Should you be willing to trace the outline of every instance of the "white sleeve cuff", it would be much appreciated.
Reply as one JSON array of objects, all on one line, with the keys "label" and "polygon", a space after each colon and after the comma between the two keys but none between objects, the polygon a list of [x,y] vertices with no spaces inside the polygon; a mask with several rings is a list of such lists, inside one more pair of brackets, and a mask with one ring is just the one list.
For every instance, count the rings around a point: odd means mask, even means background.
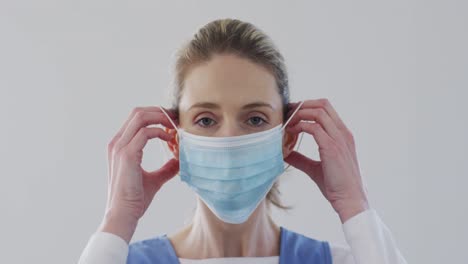
[{"label": "white sleeve cuff", "polygon": [[128,252],[128,245],[125,240],[118,236],[114,234],[106,232],[96,232],[90,238],[87,245],[82,253],[80,257],[79,264],[93,264],[97,263],[102,264],[122,264],[126,263]]},{"label": "white sleeve cuff", "polygon": [[406,262],[398,250],[395,242],[389,230],[381,220],[377,213],[374,209],[368,209],[348,219],[343,225],[343,229],[346,241],[350,247],[356,264],[379,263],[385,264],[406,263]]}]

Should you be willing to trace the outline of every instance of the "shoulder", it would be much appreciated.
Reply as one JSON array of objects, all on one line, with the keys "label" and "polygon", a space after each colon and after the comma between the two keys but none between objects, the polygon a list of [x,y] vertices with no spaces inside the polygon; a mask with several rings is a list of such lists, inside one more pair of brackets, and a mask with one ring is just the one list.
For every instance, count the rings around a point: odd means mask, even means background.
[{"label": "shoulder", "polygon": [[329,243],[328,241],[324,241],[301,234],[295,231],[288,229],[290,228],[281,227],[281,244],[287,247],[289,247],[293,246],[299,249],[301,249],[304,247],[310,248],[311,247],[323,249],[329,249]]},{"label": "shoulder", "polygon": [[130,243],[129,246],[129,251],[127,260],[127,264],[130,263],[178,263],[173,261],[178,259],[177,258],[170,243],[166,235],[160,235],[151,238]]},{"label": "shoulder", "polygon": [[316,239],[299,233],[288,229],[289,228],[281,227],[281,249],[280,256],[282,255],[286,258],[292,258],[311,261],[316,261],[316,263],[331,263],[331,254],[329,242]]}]

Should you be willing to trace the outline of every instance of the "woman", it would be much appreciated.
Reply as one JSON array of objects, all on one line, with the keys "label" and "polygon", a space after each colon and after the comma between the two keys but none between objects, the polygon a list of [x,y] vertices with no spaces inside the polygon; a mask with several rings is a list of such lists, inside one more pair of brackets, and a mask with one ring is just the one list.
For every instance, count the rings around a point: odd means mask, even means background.
[{"label": "woman", "polygon": [[[201,28],[179,52],[176,64],[176,83],[173,107],[170,111],[159,107],[144,107],[136,108],[109,145],[109,190],[105,216],[98,230],[91,238],[80,259],[80,263],[337,263],[343,264],[384,263],[406,263],[396,247],[391,235],[374,210],[370,208],[360,174],[353,136],[327,99],[309,100],[299,103],[289,103],[288,80],[283,58],[268,36],[249,23],[231,19],[215,20]],[[340,247],[299,234],[276,224],[269,215],[269,205],[283,207],[278,199],[276,178],[284,171],[284,161],[307,174],[318,186],[340,218],[349,247]],[[191,223],[171,236],[164,235],[129,244],[138,222],[161,187],[177,173],[198,195],[197,209]],[[142,150],[150,138],[165,140],[174,155],[159,171],[147,172],[141,168]],[[311,135],[319,146],[320,161],[313,160],[293,150],[300,132]],[[165,129],[147,126],[161,124]]]}]

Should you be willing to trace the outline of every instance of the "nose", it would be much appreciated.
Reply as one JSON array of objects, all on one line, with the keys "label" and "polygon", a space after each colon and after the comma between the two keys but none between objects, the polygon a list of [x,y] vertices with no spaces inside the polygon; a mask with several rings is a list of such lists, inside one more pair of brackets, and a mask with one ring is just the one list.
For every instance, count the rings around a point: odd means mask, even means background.
[{"label": "nose", "polygon": [[224,122],[223,123],[221,127],[217,132],[216,136],[219,137],[224,137],[239,136],[245,134],[245,130],[244,132],[241,127],[236,121],[237,120],[231,120],[229,119]]}]

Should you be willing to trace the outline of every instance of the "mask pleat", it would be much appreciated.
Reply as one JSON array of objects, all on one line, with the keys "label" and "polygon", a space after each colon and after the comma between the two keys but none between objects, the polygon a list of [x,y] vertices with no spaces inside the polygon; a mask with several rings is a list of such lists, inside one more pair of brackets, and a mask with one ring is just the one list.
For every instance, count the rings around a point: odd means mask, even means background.
[{"label": "mask pleat", "polygon": [[284,163],[282,151],[282,135],[281,125],[269,130],[236,137],[207,137],[192,135],[182,131],[180,135],[179,151],[180,171],[181,180],[185,182],[194,190],[216,216],[226,222],[233,223],[239,223],[245,220],[252,213],[269,190],[276,179],[284,170]]}]

